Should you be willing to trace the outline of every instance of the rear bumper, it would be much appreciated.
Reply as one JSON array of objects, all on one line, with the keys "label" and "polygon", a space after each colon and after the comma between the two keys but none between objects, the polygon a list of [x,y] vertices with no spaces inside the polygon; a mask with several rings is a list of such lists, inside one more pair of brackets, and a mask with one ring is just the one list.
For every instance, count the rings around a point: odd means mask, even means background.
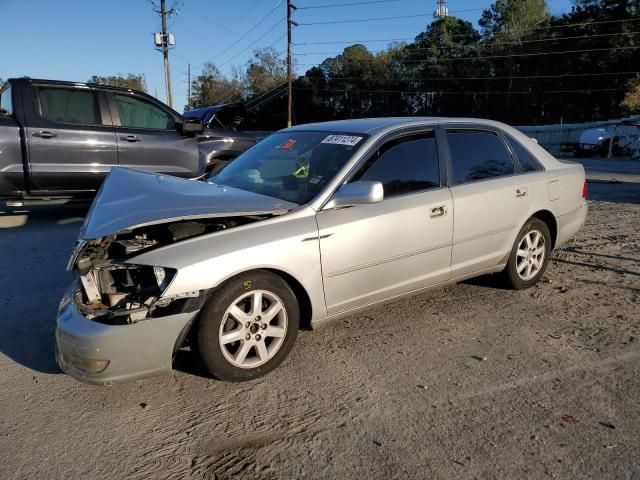
[{"label": "rear bumper", "polygon": [[[171,371],[173,356],[177,340],[195,317],[197,312],[181,313],[159,318],[153,318],[129,325],[106,325],[87,319],[77,310],[73,297],[78,285],[74,282],[66,292],[61,302],[57,318],[56,339],[56,359],[61,369],[70,376],[85,382],[98,385],[120,383]],[[87,365],[92,363],[100,365],[108,362],[103,370],[98,372],[101,367],[87,369]]]},{"label": "rear bumper", "polygon": [[575,235],[583,225],[586,219],[588,212],[588,207],[586,202],[579,208],[556,218],[558,226],[558,232],[556,242],[556,248],[563,244]]}]

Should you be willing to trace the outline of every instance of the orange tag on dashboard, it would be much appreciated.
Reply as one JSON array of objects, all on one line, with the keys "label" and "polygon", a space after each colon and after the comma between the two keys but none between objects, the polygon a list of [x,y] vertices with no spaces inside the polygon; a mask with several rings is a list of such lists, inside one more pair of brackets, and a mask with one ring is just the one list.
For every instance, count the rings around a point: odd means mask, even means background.
[{"label": "orange tag on dashboard", "polygon": [[297,140],[293,139],[289,139],[288,141],[280,146],[280,148],[284,149],[288,149],[295,145],[297,142]]}]

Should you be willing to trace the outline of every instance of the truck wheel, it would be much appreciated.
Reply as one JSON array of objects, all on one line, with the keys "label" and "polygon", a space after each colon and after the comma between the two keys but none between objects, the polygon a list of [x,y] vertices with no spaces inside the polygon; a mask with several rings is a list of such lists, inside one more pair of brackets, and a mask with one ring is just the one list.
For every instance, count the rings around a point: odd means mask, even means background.
[{"label": "truck wheel", "polygon": [[237,382],[250,380],[262,376],[276,368],[287,356],[296,340],[300,318],[299,305],[295,295],[287,283],[281,277],[268,272],[259,270],[240,275],[224,283],[214,294],[200,313],[196,329],[194,347],[204,367],[214,378]]},{"label": "truck wheel", "polygon": [[551,253],[551,236],[547,225],[540,219],[533,217],[528,220],[517,236],[506,267],[503,273],[508,285],[515,289],[526,289],[536,284],[543,275],[547,267]]}]

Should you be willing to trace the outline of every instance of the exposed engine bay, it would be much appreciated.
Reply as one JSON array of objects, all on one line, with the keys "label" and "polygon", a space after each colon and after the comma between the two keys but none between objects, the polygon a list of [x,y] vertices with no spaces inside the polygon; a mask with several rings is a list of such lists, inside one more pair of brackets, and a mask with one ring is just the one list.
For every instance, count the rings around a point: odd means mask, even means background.
[{"label": "exposed engine bay", "polygon": [[140,227],[79,244],[71,257],[68,268],[78,272],[82,287],[76,294],[75,299],[79,311],[87,318],[103,323],[115,325],[133,323],[149,318],[167,315],[182,311],[190,305],[200,305],[203,301],[201,291],[188,292],[167,298],[161,296],[176,274],[175,270],[160,266],[138,265],[127,262],[130,258],[147,251],[196,237],[209,234],[261,220],[270,216],[255,216],[186,220]]}]

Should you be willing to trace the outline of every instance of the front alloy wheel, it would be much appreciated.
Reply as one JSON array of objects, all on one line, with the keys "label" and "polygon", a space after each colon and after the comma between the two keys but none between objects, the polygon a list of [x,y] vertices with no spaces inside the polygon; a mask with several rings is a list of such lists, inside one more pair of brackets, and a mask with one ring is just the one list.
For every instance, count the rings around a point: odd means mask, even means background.
[{"label": "front alloy wheel", "polygon": [[264,364],[274,357],[284,342],[287,329],[287,313],[282,301],[272,292],[265,290],[255,290],[237,297],[227,310],[220,326],[219,337],[220,346],[223,354],[229,363],[240,368],[254,368]]},{"label": "front alloy wheel", "polygon": [[192,347],[198,355],[205,369],[215,378],[232,381],[245,381],[264,375],[275,368],[286,358],[296,339],[300,315],[298,301],[293,291],[281,277],[269,272],[258,270],[234,277],[218,287],[200,313],[194,329]]}]

